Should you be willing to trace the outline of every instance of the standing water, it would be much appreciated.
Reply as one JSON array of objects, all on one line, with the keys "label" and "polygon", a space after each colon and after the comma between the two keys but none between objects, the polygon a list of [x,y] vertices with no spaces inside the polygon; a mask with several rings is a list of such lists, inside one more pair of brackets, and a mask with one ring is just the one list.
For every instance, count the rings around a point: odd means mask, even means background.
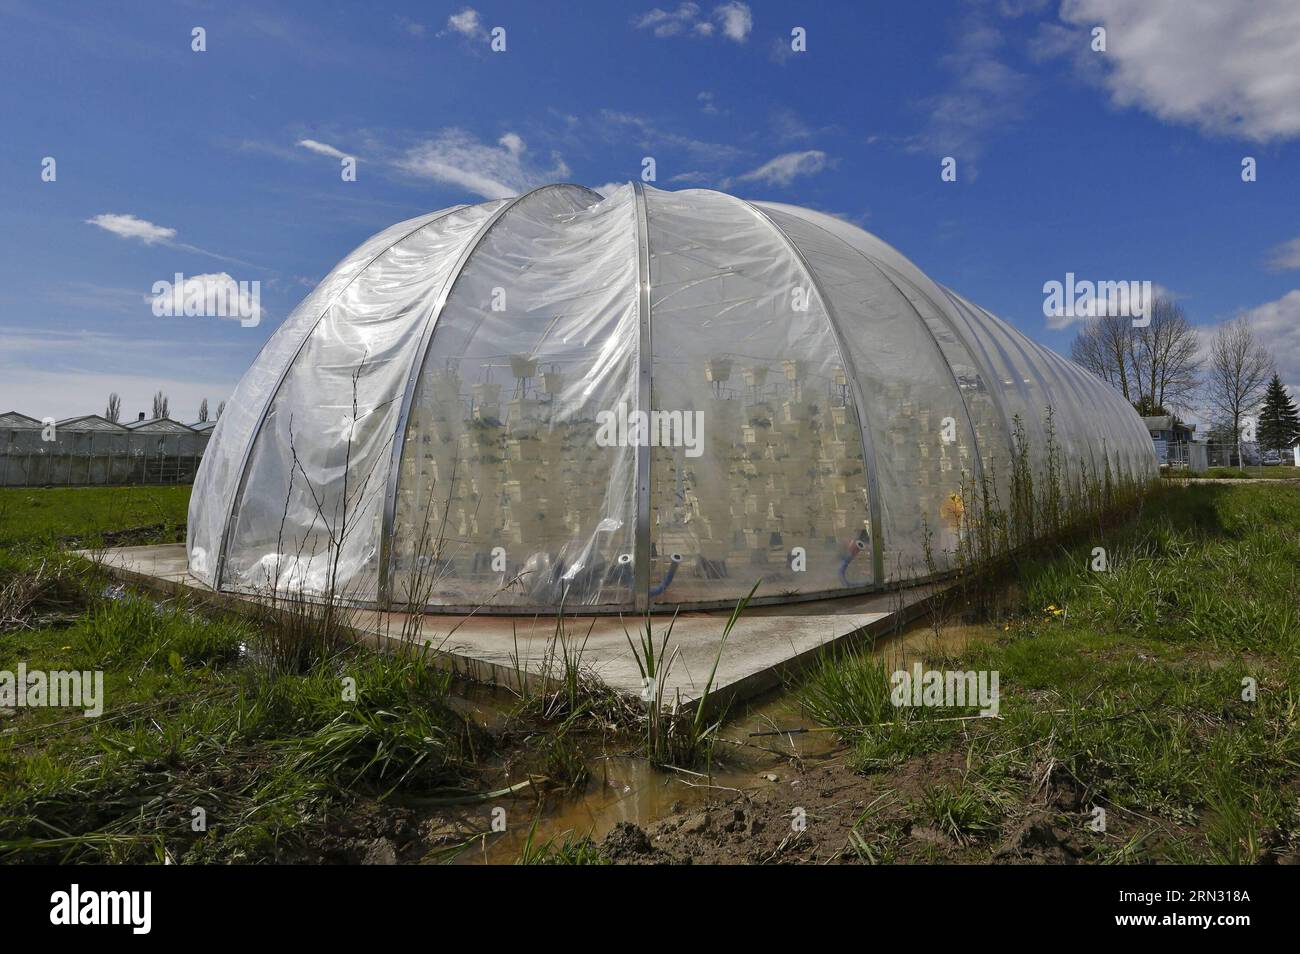
[{"label": "standing water", "polygon": [[[589,763],[590,777],[576,789],[549,793],[539,799],[526,792],[473,806],[462,819],[474,830],[490,832],[474,840],[453,858],[456,864],[515,863],[524,852],[531,837],[534,846],[588,838],[598,842],[621,821],[643,827],[664,817],[706,808],[736,796],[774,786],[807,767],[840,755],[847,746],[832,732],[775,732],[781,729],[811,728],[816,724],[802,712],[795,692],[777,690],[742,706],[739,712],[720,727],[711,765],[706,772],[655,768],[643,757],[605,753]],[[938,633],[930,626],[917,624],[899,634],[878,638],[871,650],[876,657],[895,667],[961,653],[972,641],[987,637],[987,628],[950,626]],[[475,707],[479,720],[492,718],[491,706]],[[750,733],[776,733],[752,737]]]}]

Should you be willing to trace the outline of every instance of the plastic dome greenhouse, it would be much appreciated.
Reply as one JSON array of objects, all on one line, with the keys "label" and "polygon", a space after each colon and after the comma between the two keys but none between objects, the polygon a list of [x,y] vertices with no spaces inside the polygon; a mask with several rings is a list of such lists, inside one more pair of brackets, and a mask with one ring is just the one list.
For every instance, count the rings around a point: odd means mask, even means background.
[{"label": "plastic dome greenhouse", "polygon": [[859,592],[923,577],[947,567],[961,536],[964,487],[991,484],[1003,492],[1019,446],[1035,470],[1054,465],[1065,480],[1102,472],[1142,479],[1156,472],[1151,440],[1136,413],[1112,388],[926,276],[893,248],[862,230],[819,212],[702,190],[667,192],[633,183],[604,197],[577,185],[550,185],[515,198],[449,208],[392,226],[350,253],[277,329],[227,402],[197,476],[189,511],[189,573],[214,589],[458,610],[630,610],[731,605],[762,579],[757,597],[780,601]]}]

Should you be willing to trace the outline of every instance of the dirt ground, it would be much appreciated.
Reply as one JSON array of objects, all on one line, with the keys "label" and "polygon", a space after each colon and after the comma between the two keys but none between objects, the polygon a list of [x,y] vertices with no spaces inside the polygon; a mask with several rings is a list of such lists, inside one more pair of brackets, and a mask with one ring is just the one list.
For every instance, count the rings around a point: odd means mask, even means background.
[{"label": "dirt ground", "polygon": [[1071,863],[1084,853],[1088,813],[1080,811],[1078,795],[1063,787],[1011,814],[999,837],[963,843],[934,828],[915,824],[910,805],[921,796],[923,786],[960,781],[966,770],[961,752],[919,755],[890,773],[863,777],[835,760],[801,772],[794,768],[773,787],[750,793],[735,792],[717,807],[669,817],[642,829],[628,823],[620,824],[601,841],[601,854],[613,863],[644,864],[809,864],[878,862],[1007,863]]}]

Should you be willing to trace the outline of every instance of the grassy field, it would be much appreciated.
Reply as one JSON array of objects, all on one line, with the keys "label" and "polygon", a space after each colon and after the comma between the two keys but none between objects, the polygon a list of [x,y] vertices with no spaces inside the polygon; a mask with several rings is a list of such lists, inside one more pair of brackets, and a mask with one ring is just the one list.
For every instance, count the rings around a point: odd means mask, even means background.
[{"label": "grassy field", "polygon": [[1202,473],[1194,473],[1177,470],[1170,471],[1165,476],[1178,479],[1243,479],[1300,480],[1300,470],[1293,466],[1282,466],[1247,466],[1243,468],[1213,467]]},{"label": "grassy field", "polygon": [[[853,834],[844,850],[870,860],[1051,861],[1237,863],[1300,861],[1300,515],[1300,490],[1285,486],[1205,485],[1162,490],[1147,502],[1138,518],[1107,534],[1085,533],[1069,546],[1020,555],[1012,604],[994,615],[951,606],[947,621],[974,637],[962,653],[926,653],[927,668],[1000,673],[1000,718],[947,721],[975,710],[896,709],[889,703],[889,674],[901,663],[860,651],[829,660],[799,687],[808,714],[826,726],[873,726],[841,730],[860,804],[875,806],[850,820]],[[1094,546],[1107,550],[1108,571],[1094,570]]]},{"label": "grassy field", "polygon": [[992,724],[986,736],[969,742],[976,783],[995,793],[1005,778],[1013,791],[1038,782],[1079,806],[1110,806],[1117,822],[1085,844],[1098,859],[1236,862],[1294,857],[1300,846],[1300,682],[1300,492],[1291,487],[1219,486],[1159,496],[1136,523],[1109,541],[1111,571],[1099,574],[1089,569],[1090,540],[1048,562],[1026,563],[1020,575],[1025,607],[997,643],[971,653],[963,666],[1001,669],[1008,694],[1001,723]]},{"label": "grassy field", "polygon": [[0,488],[0,547],[22,546],[29,549],[36,544],[57,544],[83,547],[173,542],[183,538],[190,492],[190,486],[128,486],[124,487],[53,488]]},{"label": "grassy field", "polygon": [[[835,740],[823,758],[807,758],[774,739],[762,774],[775,780],[720,799],[700,815],[676,811],[638,830],[526,840],[522,860],[539,863],[676,861],[759,862],[1259,862],[1300,861],[1300,488],[1264,482],[1162,487],[1136,512],[1018,556],[997,583],[935,608],[933,644],[919,656],[928,668],[1000,672],[1000,719],[966,719],[974,710],[898,709],[889,702],[890,672],[913,661],[862,650],[841,653],[789,686],[784,697]],[[0,709],[0,861],[276,861],[439,860],[470,841],[489,838],[481,823],[449,825],[453,804],[478,804],[512,784],[579,785],[602,757],[647,754],[627,708],[575,673],[559,692],[510,702],[490,728],[466,713],[465,690],[415,656],[379,656],[324,644],[285,656],[285,630],[216,616],[200,607],[133,595],[58,547],[175,541],[183,535],[185,488],[0,491],[0,670],[105,670],[105,711],[95,720],[54,708]],[[968,638],[959,651],[943,635],[958,629]],[[1095,571],[1096,546],[1106,550],[1107,570]],[[806,828],[792,831],[791,812],[806,814]]]},{"label": "grassy field", "polygon": [[[159,601],[117,587],[90,562],[63,553],[58,547],[171,542],[182,537],[188,488],[0,490],[0,672],[104,670],[104,714],[94,719],[65,708],[0,709],[0,861],[358,861],[379,845],[384,859],[419,858],[446,847],[444,838],[428,844],[412,828],[417,806],[490,788],[509,766],[519,778],[545,774],[549,785],[584,770],[568,729],[582,714],[531,699],[493,735],[453,706],[450,678],[413,654],[374,654],[335,644],[286,654],[286,638],[300,638],[313,621],[257,626],[178,601]],[[543,746],[511,743],[513,735],[545,737]]]}]

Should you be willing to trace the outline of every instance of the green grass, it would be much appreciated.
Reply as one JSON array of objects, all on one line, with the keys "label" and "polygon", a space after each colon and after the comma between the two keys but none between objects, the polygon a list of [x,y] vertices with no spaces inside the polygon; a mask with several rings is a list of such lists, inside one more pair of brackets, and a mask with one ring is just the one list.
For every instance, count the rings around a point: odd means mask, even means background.
[{"label": "green grass", "polygon": [[[321,845],[355,806],[400,795],[462,790],[475,782],[474,766],[493,743],[449,704],[450,678],[416,654],[378,654],[348,648],[316,660],[299,673],[271,664],[266,631],[240,619],[214,617],[181,600],[154,600],[116,586],[91,563],[56,549],[57,542],[94,545],[123,530],[135,532],[130,544],[180,538],[188,487],[0,491],[0,670],[103,670],[104,714],[94,719],[65,708],[20,708],[0,715],[0,861],[222,861],[321,860]],[[205,816],[206,830],[194,831],[196,811]]]},{"label": "green grass", "polygon": [[539,841],[536,837],[536,820],[529,831],[520,855],[516,863],[520,865],[602,865],[608,863],[602,856],[597,845],[588,837],[576,837],[572,831],[563,832],[555,838]]},{"label": "green grass", "polygon": [[190,486],[73,487],[69,488],[0,488],[0,547],[74,542],[85,549],[105,544],[105,534],[136,532],[124,545],[172,542],[182,539],[187,516]]},{"label": "green grass", "polygon": [[953,724],[937,722],[932,719],[933,710],[921,708],[896,708],[891,701],[891,675],[894,669],[869,651],[854,647],[825,658],[794,690],[804,711],[824,726],[837,727],[839,735],[854,746],[848,762],[863,773],[884,770],[898,765],[914,756],[947,747],[957,729]]},{"label": "green grass", "polygon": [[[526,692],[492,737],[468,720],[447,676],[416,655],[373,654],[331,637],[330,618],[316,609],[293,610],[253,622],[216,616],[213,607],[137,595],[67,549],[183,540],[188,487],[0,490],[0,669],[104,670],[105,714],[90,720],[64,710],[23,708],[0,717],[0,862],[235,861],[356,860],[339,847],[384,814],[445,803],[499,788],[502,768],[547,787],[582,788],[589,777],[591,749],[644,719],[638,708],[593,679],[582,662],[583,626],[559,626],[552,652],[554,684]],[[692,763],[709,749],[717,726],[699,711],[671,721],[669,758]],[[537,846],[536,859],[550,863],[592,860],[590,843]],[[197,833],[191,825],[195,811],[205,815],[208,828]]]},{"label": "green grass", "polygon": [[1247,466],[1243,468],[1221,467],[1212,467],[1201,473],[1194,473],[1181,470],[1170,470],[1164,476],[1174,478],[1197,479],[1269,479],[1300,480],[1300,470],[1293,466],[1275,465],[1277,466]]},{"label": "green grass", "polygon": [[914,811],[919,819],[961,844],[984,838],[995,833],[1005,810],[1002,798],[987,786],[968,777],[951,786],[938,785],[927,786],[914,806]]},{"label": "green grass", "polygon": [[[84,720],[63,710],[26,710],[8,720],[17,731],[0,739],[0,775],[11,781],[0,789],[0,856],[13,860],[147,860],[158,845],[179,860],[263,860],[291,857],[324,831],[330,814],[361,793],[382,800],[400,786],[405,793],[463,786],[476,753],[490,744],[447,704],[448,677],[416,657],[347,653],[302,675],[272,674],[237,659],[230,651],[238,628],[190,618],[180,609],[162,608],[160,620],[148,624],[138,645],[125,646],[114,634],[105,688],[105,715]],[[101,605],[78,624],[57,634],[28,632],[19,646],[29,667],[93,665],[94,633],[139,615],[134,610],[105,612]],[[187,822],[195,807],[208,813],[208,833],[192,833]],[[12,668],[8,645],[0,668]]]},{"label": "green grass", "polygon": [[[888,726],[850,736],[855,746],[851,764],[862,772],[888,771],[921,752],[965,746],[971,771],[962,786],[938,786],[913,804],[914,815],[964,844],[983,838],[1009,808],[1004,796],[1011,791],[1026,809],[1063,787],[1077,793],[1083,812],[1100,805],[1109,813],[1111,830],[1084,838],[1091,861],[1239,863],[1300,849],[1300,511],[1300,488],[1261,484],[1166,486],[1150,497],[1134,520],[1105,532],[1084,530],[1067,543],[1020,554],[1013,563],[1018,607],[1009,619],[988,627],[989,639],[939,666],[1000,672],[1001,719],[959,723],[961,730],[927,738],[918,734],[936,726],[910,725],[886,712],[885,668],[865,653],[844,655],[812,673],[800,689],[805,708],[824,725],[885,721]],[[1091,570],[1093,547],[1107,550],[1109,572]],[[1065,815],[1059,823],[1083,831],[1078,816]],[[1253,683],[1258,697],[1248,702],[1242,694]]]},{"label": "green grass", "polygon": [[[795,689],[806,710],[825,726],[842,726],[850,764],[885,787],[921,755],[968,765],[960,778],[931,779],[904,800],[916,823],[936,828],[967,852],[988,852],[1018,813],[1066,789],[1076,792],[1080,812],[1105,806],[1111,829],[1081,836],[1088,860],[1103,863],[1162,861],[1240,863],[1300,848],[1300,488],[1261,481],[1250,484],[1165,485],[1123,522],[1103,523],[1009,558],[1013,611],[988,629],[989,640],[938,666],[1000,671],[1001,719],[951,723],[946,710],[895,710],[888,700],[890,667],[863,651],[830,658]],[[321,655],[299,672],[265,662],[263,630],[244,621],[212,617],[181,601],[155,601],[120,590],[89,563],[61,552],[56,544],[94,545],[129,529],[131,544],[180,538],[187,488],[0,490],[0,669],[104,669],[106,709],[98,720],[55,709],[25,709],[0,716],[0,861],[220,861],[317,860],[357,807],[482,787],[476,768],[496,744],[451,706],[449,679],[419,658],[344,651]],[[537,709],[544,729],[524,735],[541,771],[561,784],[580,784],[587,770],[574,728],[603,710],[569,677],[547,698],[521,709]],[[528,845],[524,859],[534,863],[579,863],[597,860],[589,840]],[[854,851],[870,860],[892,860],[907,842],[897,826],[879,851],[865,826]],[[1108,573],[1089,569],[1097,545],[1107,550]],[[1259,687],[1255,701],[1243,700],[1243,679]],[[1083,831],[1079,816],[1062,814],[1059,823]],[[197,808],[207,817],[207,831],[192,830]]]}]

